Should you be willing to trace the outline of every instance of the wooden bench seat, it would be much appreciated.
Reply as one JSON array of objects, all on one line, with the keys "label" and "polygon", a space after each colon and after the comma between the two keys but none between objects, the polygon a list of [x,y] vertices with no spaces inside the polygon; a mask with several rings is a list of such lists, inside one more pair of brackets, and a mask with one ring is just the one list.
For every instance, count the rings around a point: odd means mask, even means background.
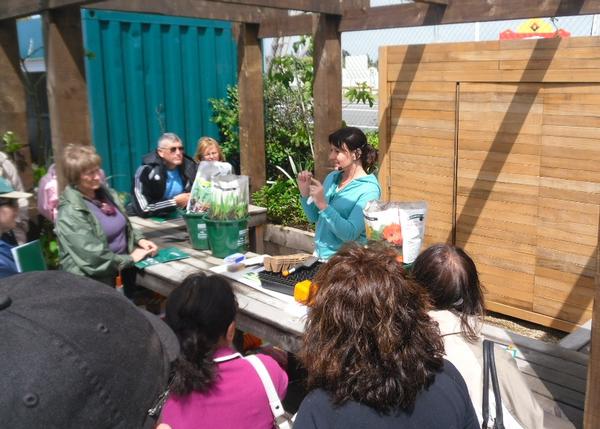
[{"label": "wooden bench seat", "polygon": [[487,338],[505,346],[509,346],[525,379],[542,407],[549,410],[558,407],[578,429],[583,427],[583,414],[585,399],[587,373],[588,355],[581,352],[566,349],[557,344],[546,343],[542,341],[533,339],[493,326],[485,324],[483,330],[483,335]]}]

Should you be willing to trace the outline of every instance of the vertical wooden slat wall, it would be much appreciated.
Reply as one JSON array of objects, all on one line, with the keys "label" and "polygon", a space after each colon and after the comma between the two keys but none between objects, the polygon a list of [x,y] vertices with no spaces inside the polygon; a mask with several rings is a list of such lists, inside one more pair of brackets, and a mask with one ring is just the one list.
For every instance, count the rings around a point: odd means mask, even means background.
[{"label": "vertical wooden slat wall", "polygon": [[539,175],[539,156],[541,140],[543,106],[538,84],[519,84],[461,83],[460,90],[458,133],[457,206],[457,226],[456,243],[474,256],[482,281],[486,286],[487,298],[494,310],[503,311],[505,306],[531,311],[533,302],[536,253]]},{"label": "vertical wooden slat wall", "polygon": [[487,291],[487,307],[492,310],[568,331],[590,319],[597,265],[600,189],[600,93],[600,38],[578,38],[381,47],[380,51],[381,97],[380,125],[385,140],[381,144],[383,178],[390,181],[386,199],[397,201],[427,200],[429,207],[425,246],[437,242],[451,242],[463,247],[474,257]]}]

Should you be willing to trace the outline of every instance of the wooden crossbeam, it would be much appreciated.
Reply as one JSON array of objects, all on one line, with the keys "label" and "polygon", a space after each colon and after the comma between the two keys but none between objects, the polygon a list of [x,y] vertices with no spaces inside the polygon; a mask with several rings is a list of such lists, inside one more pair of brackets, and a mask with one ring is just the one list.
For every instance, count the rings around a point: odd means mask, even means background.
[{"label": "wooden crossbeam", "polygon": [[[150,13],[155,14],[207,19],[213,19],[257,24],[266,19],[271,18],[275,21],[279,19],[285,19],[287,16],[281,16],[281,9],[275,9],[205,0],[179,0],[175,1],[153,0],[106,0],[100,3],[89,6],[92,9],[101,9],[128,12]],[[274,14],[277,18],[273,18]]]},{"label": "wooden crossbeam", "polygon": [[431,4],[447,6],[449,0],[412,0],[416,3],[427,3]]},{"label": "wooden crossbeam", "polygon": [[242,5],[290,10],[296,10],[310,12],[333,14],[340,15],[342,10],[340,1],[330,0],[323,1],[321,0],[210,0],[216,3]]},{"label": "wooden crossbeam", "polygon": [[318,15],[314,14],[304,14],[275,19],[265,19],[260,23],[259,32],[259,38],[281,37],[312,34],[315,28]]},{"label": "wooden crossbeam", "polygon": [[88,4],[101,2],[103,0],[48,0],[44,1],[36,0],[3,0],[0,3],[0,20],[14,18],[18,18],[35,14],[38,14],[47,10],[69,6],[84,6]]},{"label": "wooden crossbeam", "polygon": [[[342,16],[339,29],[341,32],[419,26],[515,19],[521,19],[544,16],[564,16],[593,14],[600,13],[600,0],[530,0],[526,1],[518,0],[462,0],[449,2],[446,7],[424,3],[415,3],[346,10]],[[276,20],[266,20],[261,23],[259,37],[267,37],[288,36],[298,34],[310,34],[312,30],[312,18],[308,15],[299,15]]]},{"label": "wooden crossbeam", "polygon": [[109,1],[103,0],[3,0],[0,4],[0,20],[21,17],[39,13],[48,10],[69,6],[87,6],[91,8],[146,13],[213,19],[227,20],[241,22],[258,23],[267,16],[273,16],[273,9],[282,12],[288,9],[341,15],[342,8],[340,0],[334,1],[306,0],[176,0],[167,2],[160,0],[137,1],[139,0],[114,0]]}]

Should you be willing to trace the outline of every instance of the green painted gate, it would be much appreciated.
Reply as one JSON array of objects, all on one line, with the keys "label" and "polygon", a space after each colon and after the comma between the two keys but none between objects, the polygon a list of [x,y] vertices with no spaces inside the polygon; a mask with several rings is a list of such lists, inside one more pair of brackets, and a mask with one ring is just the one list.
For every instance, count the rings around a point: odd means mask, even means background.
[{"label": "green painted gate", "polygon": [[158,136],[164,131],[174,132],[182,138],[188,155],[193,155],[198,138],[204,135],[218,137],[218,129],[210,120],[212,114],[208,99],[225,97],[227,86],[236,83],[237,51],[230,24],[226,22],[154,15],[88,10],[82,12],[86,70],[93,141],[103,160],[103,167],[111,179],[109,184],[119,191],[130,191],[134,172],[141,162],[142,156],[155,148]]}]

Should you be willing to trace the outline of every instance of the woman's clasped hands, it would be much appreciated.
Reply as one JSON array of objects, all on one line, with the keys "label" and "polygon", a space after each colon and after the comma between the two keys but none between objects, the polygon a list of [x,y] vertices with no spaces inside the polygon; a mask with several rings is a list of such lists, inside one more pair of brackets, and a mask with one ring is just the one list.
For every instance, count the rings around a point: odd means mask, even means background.
[{"label": "woman's clasped hands", "polygon": [[137,246],[130,255],[133,259],[134,263],[142,260],[148,256],[155,256],[158,250],[158,246],[153,242],[149,240],[145,239],[141,239],[137,244]]},{"label": "woman's clasped hands", "polygon": [[314,178],[311,172],[307,171],[303,171],[298,174],[298,178],[297,180],[301,196],[307,198],[305,197],[310,197],[314,203],[320,210],[324,210],[327,206],[324,196],[324,191],[321,182]]}]

